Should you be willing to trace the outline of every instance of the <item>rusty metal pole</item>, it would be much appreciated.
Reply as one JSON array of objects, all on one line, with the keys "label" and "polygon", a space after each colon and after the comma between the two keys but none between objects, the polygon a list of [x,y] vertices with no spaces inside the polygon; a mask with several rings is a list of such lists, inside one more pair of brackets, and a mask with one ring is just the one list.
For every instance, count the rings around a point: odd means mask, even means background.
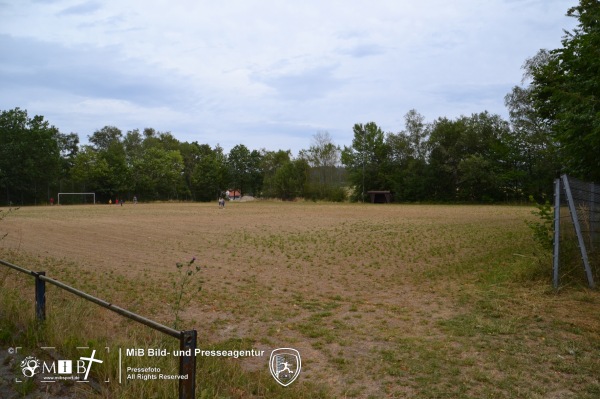
[{"label": "rusty metal pole", "polygon": [[180,351],[181,349],[179,372],[180,375],[186,375],[188,379],[180,379],[179,386],[179,399],[195,399],[196,377],[196,357],[195,353],[197,345],[197,330],[190,330],[188,331],[182,331],[180,341]]},{"label": "rusty metal pole", "polygon": [[45,276],[45,272],[35,272],[35,297],[36,317],[37,321],[41,322],[45,321],[46,317],[46,299],[45,292],[46,294],[45,285],[45,281],[39,277],[41,276]]}]

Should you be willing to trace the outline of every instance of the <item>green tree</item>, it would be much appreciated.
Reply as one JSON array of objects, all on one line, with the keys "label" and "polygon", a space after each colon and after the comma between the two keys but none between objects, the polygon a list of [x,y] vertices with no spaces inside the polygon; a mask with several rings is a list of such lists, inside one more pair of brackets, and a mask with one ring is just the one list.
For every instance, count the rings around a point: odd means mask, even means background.
[{"label": "green tree", "polygon": [[261,160],[261,169],[263,173],[262,195],[266,197],[278,197],[278,193],[276,185],[275,176],[279,168],[291,161],[291,153],[289,150],[285,151],[281,150],[275,151],[269,151],[263,150]]},{"label": "green tree", "polygon": [[[110,181],[112,172],[108,163],[105,158],[101,156],[99,152],[92,147],[88,145],[82,147],[74,159],[74,163],[71,172],[72,177],[76,183],[80,184],[83,191],[88,191],[104,193]],[[105,200],[105,196],[101,196],[98,200]]]},{"label": "green tree", "polygon": [[180,142],[169,132],[160,132],[158,135],[158,142],[160,147],[168,151],[176,151],[180,149]]},{"label": "green tree", "polygon": [[135,129],[127,132],[122,142],[124,151],[125,161],[125,167],[127,171],[127,179],[124,187],[127,199],[130,200],[138,194],[134,191],[140,184],[141,176],[138,174],[142,171],[138,169],[134,169],[134,165],[138,164],[141,160],[145,150],[143,135],[140,134],[139,129]]},{"label": "green tree", "polygon": [[424,120],[426,119],[414,109],[410,109],[404,117],[405,123],[405,131],[410,143],[413,154],[412,155],[416,160],[425,161],[427,154],[427,140],[428,132]]},{"label": "green tree", "polygon": [[128,167],[132,166],[135,160],[139,159],[143,155],[144,147],[144,140],[138,129],[131,130],[133,131],[128,131],[123,140],[123,144],[125,152],[126,163]]},{"label": "green tree", "polygon": [[465,156],[459,163],[458,168],[460,174],[459,189],[458,195],[460,199],[471,201],[491,201],[500,198],[497,194],[499,181],[498,173],[495,169],[494,161],[485,157],[478,153]]},{"label": "green tree", "polygon": [[60,134],[57,140],[62,161],[61,172],[61,176],[67,177],[70,169],[73,165],[75,156],[76,156],[79,150],[79,136],[75,133],[68,134]]},{"label": "green tree", "polygon": [[304,196],[304,192],[308,174],[309,166],[306,160],[300,158],[295,160],[286,162],[277,169],[273,178],[274,193],[276,197],[280,198],[283,200],[290,200],[295,198]]},{"label": "green tree", "polygon": [[58,192],[73,192],[77,190],[74,185],[74,183],[71,175],[71,171],[74,165],[76,155],[79,151],[79,136],[75,133],[68,134],[61,134],[58,139],[58,142],[61,160],[59,182],[56,188],[57,188]]},{"label": "green tree", "polygon": [[390,147],[386,144],[383,131],[373,121],[366,124],[355,124],[353,128],[354,136],[351,147],[344,146],[341,157],[342,164],[346,166],[349,179],[354,188],[354,198],[364,201],[367,191],[372,190],[388,190],[390,185],[389,176],[389,163]]},{"label": "green tree", "polygon": [[[509,124],[498,115],[490,114],[486,111],[481,113],[474,114],[466,120],[462,143],[464,150],[462,159],[459,165],[460,178],[458,194],[459,198],[471,201],[494,201],[507,199],[506,184],[509,176],[505,173],[508,169],[505,160],[509,150],[504,139],[509,135]],[[476,164],[487,172],[484,178],[477,169]]]},{"label": "green tree", "polygon": [[386,136],[386,143],[389,147],[390,177],[390,186],[397,199],[414,201],[427,199],[430,183],[427,176],[428,170],[428,143],[429,127],[425,124],[423,116],[413,109],[405,115],[405,130],[395,134],[391,133]]},{"label": "green tree", "polygon": [[171,199],[178,198],[178,187],[182,178],[183,168],[183,159],[179,151],[175,150],[167,150],[157,147],[153,147],[146,150],[140,160],[133,165],[135,175],[140,177],[136,187],[134,189],[137,194],[150,199]]},{"label": "green tree", "polygon": [[197,200],[193,180],[194,172],[201,157],[201,152],[200,145],[196,142],[189,143],[187,142],[181,142],[179,145],[179,151],[182,157],[183,163],[183,171],[182,175],[186,193],[188,193],[192,200]]},{"label": "green tree", "polygon": [[257,150],[252,150],[250,154],[249,165],[249,179],[248,186],[249,192],[253,195],[258,195],[262,191],[262,187],[264,179],[264,174],[262,168],[262,153]]},{"label": "green tree", "polygon": [[196,158],[192,175],[192,191],[196,200],[203,201],[213,201],[220,197],[227,188],[226,186],[228,178],[227,174],[228,168],[222,148],[218,146],[212,150],[209,145],[205,144],[200,145],[196,143],[192,143],[196,148],[194,155]]},{"label": "green tree", "polygon": [[0,112],[0,188],[7,203],[37,203],[42,200],[47,200],[52,196],[51,187],[56,185],[61,175],[62,167],[61,151],[65,149],[65,156],[69,153],[69,142],[73,137],[62,135],[56,127],[52,126],[41,116],[37,115],[32,118],[28,116],[27,111],[16,108],[14,109]]},{"label": "green tree", "polygon": [[460,178],[459,165],[465,150],[461,144],[462,136],[466,127],[464,118],[453,120],[445,118],[438,118],[432,125],[428,144],[430,153],[429,162],[430,173],[432,177],[431,188],[431,199],[435,200],[450,201],[456,200],[456,197]]},{"label": "green tree", "polygon": [[432,124],[430,131],[429,146],[429,167],[428,175],[431,182],[431,198],[438,200],[456,200],[479,201],[504,200],[508,197],[507,184],[510,178],[510,165],[505,161],[509,152],[506,139],[510,134],[509,124],[499,116],[484,112],[468,117],[463,116],[453,121],[444,118],[440,118]]},{"label": "green tree", "polygon": [[580,177],[592,180],[600,180],[600,111],[600,50],[600,2],[596,0],[580,0],[579,4],[568,9],[567,16],[578,19],[578,25],[572,32],[566,32],[562,40],[562,48],[550,51],[546,62],[531,66],[531,75],[533,79],[531,86],[536,108],[540,116],[551,122],[554,136],[560,147],[560,153],[568,171]]},{"label": "green tree", "polygon": [[97,151],[107,151],[110,147],[112,145],[116,143],[120,143],[122,138],[122,134],[121,130],[116,127],[112,126],[106,126],[96,131],[90,136],[88,138],[90,142]]},{"label": "green tree", "polygon": [[328,132],[318,132],[313,137],[312,143],[308,150],[304,150],[300,151],[299,158],[306,160],[310,168],[309,178],[310,190],[310,195],[315,199],[334,199],[336,192],[343,191],[341,187],[342,179],[339,166],[340,162],[341,150],[339,146],[335,145],[331,137]]},{"label": "green tree", "polygon": [[509,180],[516,197],[524,197],[530,194],[539,199],[546,195],[550,195],[554,178],[560,170],[557,148],[552,136],[552,127],[548,120],[541,118],[535,109],[531,95],[531,88],[515,86],[505,97],[505,103],[509,112],[511,128],[510,134],[504,138],[510,150],[505,160],[510,165]]},{"label": "green tree", "polygon": [[229,168],[231,183],[233,185],[232,189],[240,191],[240,195],[244,195],[245,191],[249,188],[252,176],[252,162],[250,150],[243,144],[240,144],[233,147],[228,154],[227,161]]},{"label": "green tree", "polygon": [[91,149],[96,152],[98,159],[95,166],[99,167],[97,173],[92,173],[93,177],[100,180],[86,182],[88,185],[94,187],[101,200],[114,199],[125,194],[130,188],[128,185],[130,173],[127,162],[125,148],[122,140],[123,136],[121,130],[113,126],[106,126],[96,131],[88,138],[92,144]]}]

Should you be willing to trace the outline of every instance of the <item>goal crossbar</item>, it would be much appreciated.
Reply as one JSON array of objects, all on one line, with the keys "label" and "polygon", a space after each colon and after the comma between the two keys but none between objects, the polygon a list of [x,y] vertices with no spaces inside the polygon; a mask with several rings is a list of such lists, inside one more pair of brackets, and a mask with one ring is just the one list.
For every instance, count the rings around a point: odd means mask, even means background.
[{"label": "goal crossbar", "polygon": [[60,201],[61,195],[92,195],[93,197],[93,202],[95,205],[95,193],[93,192],[76,192],[74,193],[58,193],[58,200],[57,204],[60,205]]}]

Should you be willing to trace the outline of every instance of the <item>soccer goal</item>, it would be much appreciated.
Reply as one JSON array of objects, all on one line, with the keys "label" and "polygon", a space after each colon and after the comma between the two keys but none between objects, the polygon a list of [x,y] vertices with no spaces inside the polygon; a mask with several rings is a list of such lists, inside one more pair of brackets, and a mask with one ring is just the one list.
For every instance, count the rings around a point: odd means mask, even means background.
[{"label": "soccer goal", "polygon": [[[62,204],[85,204],[89,203],[90,197],[93,204],[95,204],[95,193],[91,192],[80,192],[78,193],[58,193],[58,205]],[[62,197],[62,203],[61,200],[61,195]]]}]

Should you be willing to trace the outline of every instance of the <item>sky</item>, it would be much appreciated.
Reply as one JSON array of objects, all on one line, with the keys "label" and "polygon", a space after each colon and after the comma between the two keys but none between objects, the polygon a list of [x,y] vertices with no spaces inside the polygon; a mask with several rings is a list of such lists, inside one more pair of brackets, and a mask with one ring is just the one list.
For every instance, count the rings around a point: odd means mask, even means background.
[{"label": "sky", "polygon": [[293,154],[310,146],[316,133],[328,132],[336,145],[351,146],[354,123],[375,122],[385,132],[402,132],[405,113],[415,108],[429,123],[440,117],[455,118],[485,111],[508,118],[503,97],[516,85],[521,85],[523,62],[541,49],[560,48],[563,29],[572,30],[577,21],[565,16],[567,9],[577,4],[576,0],[286,0],[27,0],[0,0],[0,110],[26,109],[30,117],[40,114],[63,133],[77,133],[85,145],[88,136],[105,126],[116,126],[124,132],[149,127],[161,132],[170,132],[179,140],[223,147],[226,152],[239,143],[251,149],[291,150]]}]

